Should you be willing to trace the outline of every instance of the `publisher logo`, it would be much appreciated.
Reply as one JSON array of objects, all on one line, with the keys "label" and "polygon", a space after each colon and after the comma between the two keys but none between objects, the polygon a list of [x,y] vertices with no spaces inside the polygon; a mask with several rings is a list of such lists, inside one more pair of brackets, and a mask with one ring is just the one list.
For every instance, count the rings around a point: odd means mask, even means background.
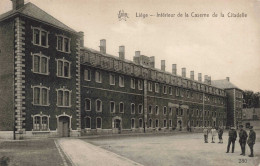
[{"label": "publisher logo", "polygon": [[125,10],[120,10],[118,14],[118,18],[120,22],[122,20],[126,21],[127,19],[128,17],[129,19],[128,15],[129,14],[123,11]]}]

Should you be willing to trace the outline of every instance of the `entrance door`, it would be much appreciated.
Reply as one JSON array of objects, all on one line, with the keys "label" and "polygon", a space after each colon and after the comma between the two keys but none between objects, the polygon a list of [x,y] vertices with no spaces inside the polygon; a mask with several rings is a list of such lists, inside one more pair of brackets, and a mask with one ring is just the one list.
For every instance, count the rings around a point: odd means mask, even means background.
[{"label": "entrance door", "polygon": [[114,120],[113,133],[121,133],[121,120],[120,119],[116,119]]},{"label": "entrance door", "polygon": [[179,119],[177,125],[178,125],[177,127],[181,132],[182,128],[182,121],[180,120]]},{"label": "entrance door", "polygon": [[69,117],[65,116],[63,116],[59,118],[58,127],[58,132],[60,137],[69,137]]}]

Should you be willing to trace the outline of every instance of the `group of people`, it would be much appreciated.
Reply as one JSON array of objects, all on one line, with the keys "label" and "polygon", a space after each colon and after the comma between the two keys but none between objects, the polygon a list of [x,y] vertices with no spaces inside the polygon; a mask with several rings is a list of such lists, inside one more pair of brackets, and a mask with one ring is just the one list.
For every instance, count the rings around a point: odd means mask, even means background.
[{"label": "group of people", "polygon": [[[239,141],[241,148],[242,153],[239,155],[241,155],[245,156],[245,152],[246,144],[247,143],[250,149],[251,155],[250,153],[249,157],[254,157],[253,148],[253,147],[255,143],[256,138],[256,134],[254,130],[253,131],[253,126],[251,126],[249,127],[250,131],[249,134],[243,129],[243,125],[240,125],[239,128],[240,128],[239,135]],[[232,153],[234,153],[235,146],[235,142],[237,137],[237,133],[234,127],[232,126],[229,132],[229,137],[228,141],[227,152],[225,153],[229,153],[229,151],[231,143],[232,143]]]},{"label": "group of people", "polygon": [[[256,138],[256,134],[254,130],[253,131],[253,126],[251,126],[249,127],[250,131],[249,134],[243,129],[243,125],[240,125],[239,128],[240,128],[239,135],[239,141],[241,148],[242,153],[239,155],[241,155],[245,156],[245,152],[246,144],[247,143],[250,149],[251,153],[249,156],[250,157],[254,157],[253,148]],[[223,136],[223,128],[220,127],[216,129],[215,127],[209,128],[211,127],[206,127],[203,129],[204,137],[204,142],[207,143],[208,143],[208,136],[210,132],[212,139],[211,143],[215,143],[215,138],[218,133],[219,142],[217,143],[223,143],[222,134]],[[225,153],[229,153],[231,142],[232,144],[232,153],[234,153],[235,146],[235,142],[237,137],[237,133],[234,127],[232,125],[231,128],[229,131],[228,136],[229,136],[227,148],[227,152]]]}]

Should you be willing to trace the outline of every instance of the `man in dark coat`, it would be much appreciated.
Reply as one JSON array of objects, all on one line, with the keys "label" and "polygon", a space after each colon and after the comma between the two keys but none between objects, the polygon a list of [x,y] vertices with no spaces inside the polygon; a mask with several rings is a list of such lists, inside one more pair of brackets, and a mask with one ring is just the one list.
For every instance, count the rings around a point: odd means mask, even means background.
[{"label": "man in dark coat", "polygon": [[234,153],[235,146],[235,142],[237,137],[237,133],[234,127],[232,125],[231,128],[229,131],[229,137],[228,141],[227,152],[225,153],[229,153],[230,146],[232,142],[232,153]]},{"label": "man in dark coat", "polygon": [[240,127],[239,137],[239,141],[241,148],[242,153],[240,155],[246,156],[245,155],[245,151],[246,141],[248,136],[247,132],[243,129],[243,125],[238,126]]},{"label": "man in dark coat", "polygon": [[219,142],[217,143],[223,143],[222,134],[223,136],[223,129],[220,127],[219,126],[218,132]]},{"label": "man in dark coat", "polygon": [[247,142],[247,143],[250,148],[251,154],[250,153],[249,157],[254,157],[253,151],[253,147],[255,143],[256,138],[256,134],[254,130],[253,131],[253,126],[250,126],[249,129],[250,129],[249,136]]}]

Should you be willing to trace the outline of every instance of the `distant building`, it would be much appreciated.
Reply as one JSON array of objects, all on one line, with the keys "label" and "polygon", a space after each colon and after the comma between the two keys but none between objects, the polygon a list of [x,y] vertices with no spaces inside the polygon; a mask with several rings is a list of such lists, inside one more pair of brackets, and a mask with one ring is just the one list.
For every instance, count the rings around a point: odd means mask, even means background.
[{"label": "distant building", "polygon": [[155,58],[142,55],[140,51],[136,51],[133,61],[125,60],[125,46],[119,46],[119,56],[110,55],[106,53],[106,39],[101,39],[99,51],[84,47],[84,32],[77,32],[59,21],[31,3],[24,4],[24,0],[13,0],[13,10],[0,15],[0,91],[1,95],[0,106],[0,137],[10,137],[14,136],[18,139],[24,137],[41,136],[58,136],[62,137],[95,134],[139,132],[154,132],[191,129],[200,129],[204,126],[222,126],[237,125],[241,123],[242,112],[242,91],[227,80],[217,81],[211,81],[211,77],[206,75],[202,81],[202,73],[197,74],[199,79],[195,80],[194,71],[190,71],[190,77],[187,77],[186,68],[182,68],[182,75],[177,75],[177,65],[172,63],[172,72],[165,71],[166,66],[164,60],[161,61],[161,69],[155,69]]},{"label": "distant building", "polygon": [[229,126],[234,125],[232,126],[238,127],[241,123],[242,125],[242,117],[243,99],[243,91],[233,84],[230,81],[229,77],[225,78],[227,79],[222,80],[218,80],[212,81],[212,85],[225,90],[227,97],[227,124],[225,125]]},{"label": "distant building", "polygon": [[260,108],[246,108],[242,110],[242,123],[247,129],[249,126],[253,126],[255,130],[256,129],[260,129]]}]

